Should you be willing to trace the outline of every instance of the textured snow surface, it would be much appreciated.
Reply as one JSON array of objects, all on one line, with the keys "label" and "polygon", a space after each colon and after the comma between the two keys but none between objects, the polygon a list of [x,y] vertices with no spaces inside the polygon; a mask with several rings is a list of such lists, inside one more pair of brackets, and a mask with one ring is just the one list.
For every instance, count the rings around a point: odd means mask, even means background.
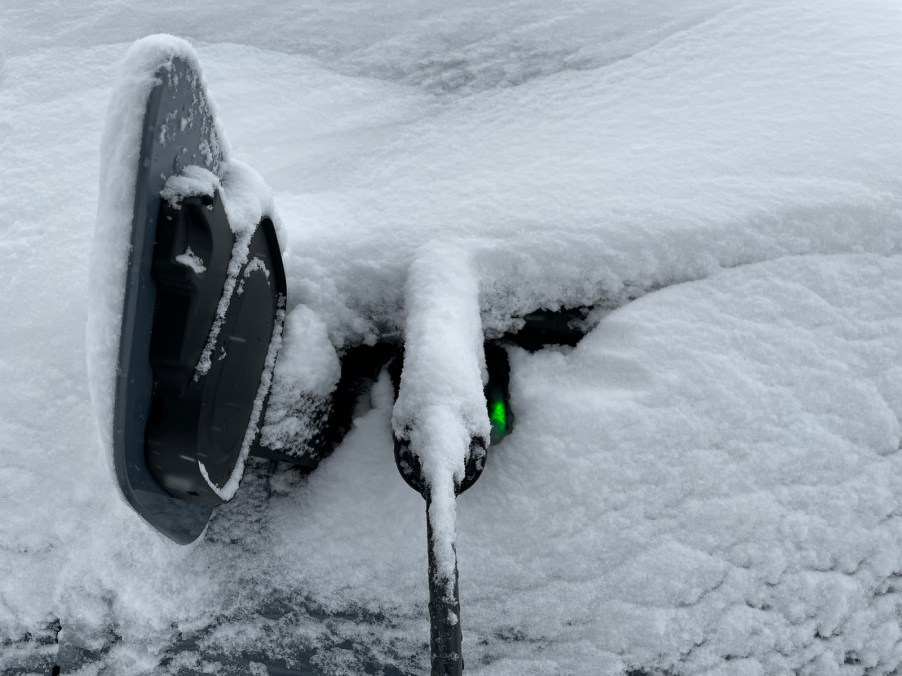
[{"label": "textured snow surface", "polygon": [[261,431],[261,442],[267,448],[289,452],[295,449],[306,449],[314,440],[319,429],[313,422],[324,419],[329,409],[329,398],[340,378],[340,364],[338,356],[328,337],[327,328],[318,315],[305,306],[299,305],[287,316],[274,379],[267,406],[264,425]]},{"label": "textured snow surface", "polygon": [[172,208],[178,208],[179,203],[186,197],[204,195],[211,197],[221,188],[221,182],[218,176],[205,168],[195,165],[191,165],[184,168],[181,173],[172,175],[168,178],[160,195]]},{"label": "textured snow surface", "polygon": [[121,61],[133,39],[162,30],[192,39],[236,157],[255,167],[272,187],[284,225],[289,298],[286,352],[293,335],[316,346],[317,363],[278,366],[326,389],[337,349],[402,330],[410,264],[429,242],[455,242],[473,269],[485,328],[500,331],[519,313],[563,303],[618,305],[576,349],[511,355],[516,431],[493,450],[482,478],[456,505],[463,630],[468,672],[487,674],[617,674],[633,669],[695,674],[887,674],[902,670],[902,453],[902,14],[896,2],[678,1],[655,7],[609,1],[564,3],[197,2],[178,8],[108,0],[66,4],[7,0],[0,9],[0,481],[0,671],[42,671],[58,660],[68,673],[260,673],[266,663],[325,673],[422,673],[428,670],[424,504],[393,467],[391,384],[383,377],[341,448],[309,477],[252,464],[234,501],[217,511],[202,541],[182,548],[155,535],[121,502],[111,481],[87,393],[86,352],[100,361],[116,347],[84,338],[89,273],[115,276],[122,252],[113,238],[106,260],[89,258],[98,198],[102,122]]},{"label": "textured snow surface", "polygon": [[189,268],[194,272],[199,275],[206,271],[206,268],[202,259],[194,253],[190,247],[187,247],[184,253],[175,257],[175,260],[182,265]]}]

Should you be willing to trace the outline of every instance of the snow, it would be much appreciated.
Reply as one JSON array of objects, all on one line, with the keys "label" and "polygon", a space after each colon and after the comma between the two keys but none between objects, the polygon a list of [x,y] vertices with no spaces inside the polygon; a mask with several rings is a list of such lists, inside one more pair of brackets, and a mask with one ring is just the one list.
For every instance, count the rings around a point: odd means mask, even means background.
[{"label": "snow", "polygon": [[[636,664],[672,667],[665,655],[683,655],[678,668],[701,674],[729,654],[754,659],[762,674],[800,671],[818,653],[841,665],[847,652],[859,652],[873,634],[893,628],[884,641],[869,666],[887,674],[897,667],[897,601],[878,602],[898,567],[899,490],[896,464],[900,442],[898,366],[882,360],[900,348],[890,329],[898,320],[899,257],[850,256],[789,258],[724,273],[708,281],[674,287],[646,297],[612,314],[570,354],[520,354],[513,364],[513,395],[520,425],[504,452],[510,461],[499,483],[528,477],[507,500],[509,514],[539,499],[542,509],[526,525],[534,542],[551,541],[557,545],[534,554],[546,558],[519,582],[525,586],[559,579],[560,621],[578,605],[603,607],[604,621],[589,626],[602,633],[602,644],[630,652]],[[600,484],[605,491],[573,513],[573,494],[584,495]],[[580,450],[569,428],[592,428],[591,443]],[[461,556],[462,574],[484,562],[468,553]],[[541,513],[564,513],[572,517],[562,524],[540,518]],[[504,556],[515,560],[524,554],[506,543]],[[473,492],[491,490],[496,476],[475,486]],[[547,404],[565,398],[568,416]],[[540,393],[527,385],[538,378],[546,385]],[[545,617],[531,631],[549,632]]]},{"label": "snow", "polygon": [[[41,672],[58,657],[72,673],[244,673],[265,663],[336,674],[378,670],[422,673],[427,669],[424,501],[399,478],[392,455],[392,390],[383,377],[345,442],[309,477],[252,461],[235,499],[217,511],[202,541],[183,549],[149,532],[116,495],[89,399],[86,354],[101,416],[108,382],[95,376],[116,350],[104,330],[122,302],[108,296],[83,334],[88,302],[115,288],[125,245],[115,230],[90,257],[100,189],[118,216],[129,215],[133,185],[121,171],[133,147],[135,109],[117,109],[149,83],[117,79],[132,40],[160,30],[185,35],[195,46],[235,155],[264,174],[281,214],[289,291],[285,348],[272,379],[287,394],[273,437],[293,439],[290,407],[335,385],[336,352],[405,331],[409,314],[408,282],[425,245],[444,249],[449,267],[466,262],[477,283],[481,325],[496,334],[536,307],[594,303],[613,308],[577,348],[511,353],[515,431],[493,450],[480,482],[457,500],[457,545],[467,672],[490,674],[618,674],[631,669],[693,674],[889,674],[902,668],[899,591],[902,284],[902,117],[902,18],[893,2],[674,2],[652,7],[610,2],[521,3],[193,3],[189,10],[104,0],[68,5],[10,0],[0,8],[0,288],[0,482],[0,669]],[[246,172],[229,191],[246,224],[265,209],[259,183]],[[106,104],[111,131],[102,143]]]},{"label": "snow", "polygon": [[183,169],[181,173],[172,175],[168,178],[160,195],[174,208],[178,208],[179,204],[185,197],[205,195],[213,198],[216,191],[221,189],[220,179],[217,175],[203,167],[190,165]]},{"label": "snow", "polygon": [[187,247],[185,252],[175,257],[176,262],[189,268],[198,275],[206,271],[206,268],[202,259],[193,252],[190,247]]},{"label": "snow", "polygon": [[304,450],[312,444],[319,429],[313,422],[323,419],[328,413],[330,396],[338,382],[340,375],[340,361],[329,339],[326,324],[306,306],[298,306],[286,316],[283,337],[261,434],[261,443],[265,447],[290,453]]}]

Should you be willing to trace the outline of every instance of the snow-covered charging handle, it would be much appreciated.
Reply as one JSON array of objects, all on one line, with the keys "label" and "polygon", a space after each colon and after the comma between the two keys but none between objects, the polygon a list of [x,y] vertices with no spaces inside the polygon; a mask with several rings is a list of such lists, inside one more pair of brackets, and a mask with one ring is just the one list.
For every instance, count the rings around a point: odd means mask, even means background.
[{"label": "snow-covered charging handle", "polygon": [[425,247],[412,265],[406,288],[406,320],[404,361],[393,417],[396,461],[404,480],[425,497],[427,510],[432,676],[456,676],[463,670],[456,544],[456,497],[475,482],[484,468],[491,429],[483,387],[487,379],[478,293],[478,282],[466,252],[453,246],[438,243]]}]

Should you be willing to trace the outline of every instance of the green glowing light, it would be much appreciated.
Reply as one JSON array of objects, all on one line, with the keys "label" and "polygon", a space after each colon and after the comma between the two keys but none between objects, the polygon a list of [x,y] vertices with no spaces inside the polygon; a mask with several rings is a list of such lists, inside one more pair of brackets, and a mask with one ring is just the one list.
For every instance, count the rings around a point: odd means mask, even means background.
[{"label": "green glowing light", "polygon": [[493,403],[490,407],[489,417],[492,425],[498,428],[502,431],[506,431],[507,427],[507,412],[505,404],[503,400],[500,400]]}]

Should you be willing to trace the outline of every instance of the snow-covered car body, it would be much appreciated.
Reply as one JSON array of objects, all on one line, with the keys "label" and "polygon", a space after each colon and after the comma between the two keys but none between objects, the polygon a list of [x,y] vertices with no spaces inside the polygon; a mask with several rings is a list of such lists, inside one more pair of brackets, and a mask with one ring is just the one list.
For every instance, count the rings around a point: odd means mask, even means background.
[{"label": "snow-covered car body", "polygon": [[[344,350],[405,330],[406,285],[414,262],[442,247],[465,249],[478,286],[480,324],[488,337],[502,336],[533,310],[593,306],[595,327],[575,348],[511,352],[511,398],[518,429],[496,448],[478,483],[457,502],[467,670],[479,673],[739,673],[891,673],[899,668],[899,539],[900,343],[900,18],[891,4],[874,1],[847,7],[797,2],[683,3],[643,10],[604,2],[567,6],[377,8],[215,7],[186,12],[98,3],[92,10],[7,3],[0,88],[0,240],[4,289],[2,425],[2,668],[33,671],[55,662],[120,673],[260,670],[262,663],[329,673],[422,672],[425,605],[422,499],[399,479],[393,458],[393,387],[382,378],[341,447],[308,478],[252,465],[235,500],[217,511],[202,541],[185,550],[152,535],[121,502],[107,474],[87,395],[82,332],[97,191],[102,101],[131,40],[165,29],[194,39],[237,155],[259,169],[273,188],[286,229],[288,308],[284,349],[318,358],[284,362],[285,382],[329,382]],[[277,437],[293,426],[289,415],[270,430]]]}]

